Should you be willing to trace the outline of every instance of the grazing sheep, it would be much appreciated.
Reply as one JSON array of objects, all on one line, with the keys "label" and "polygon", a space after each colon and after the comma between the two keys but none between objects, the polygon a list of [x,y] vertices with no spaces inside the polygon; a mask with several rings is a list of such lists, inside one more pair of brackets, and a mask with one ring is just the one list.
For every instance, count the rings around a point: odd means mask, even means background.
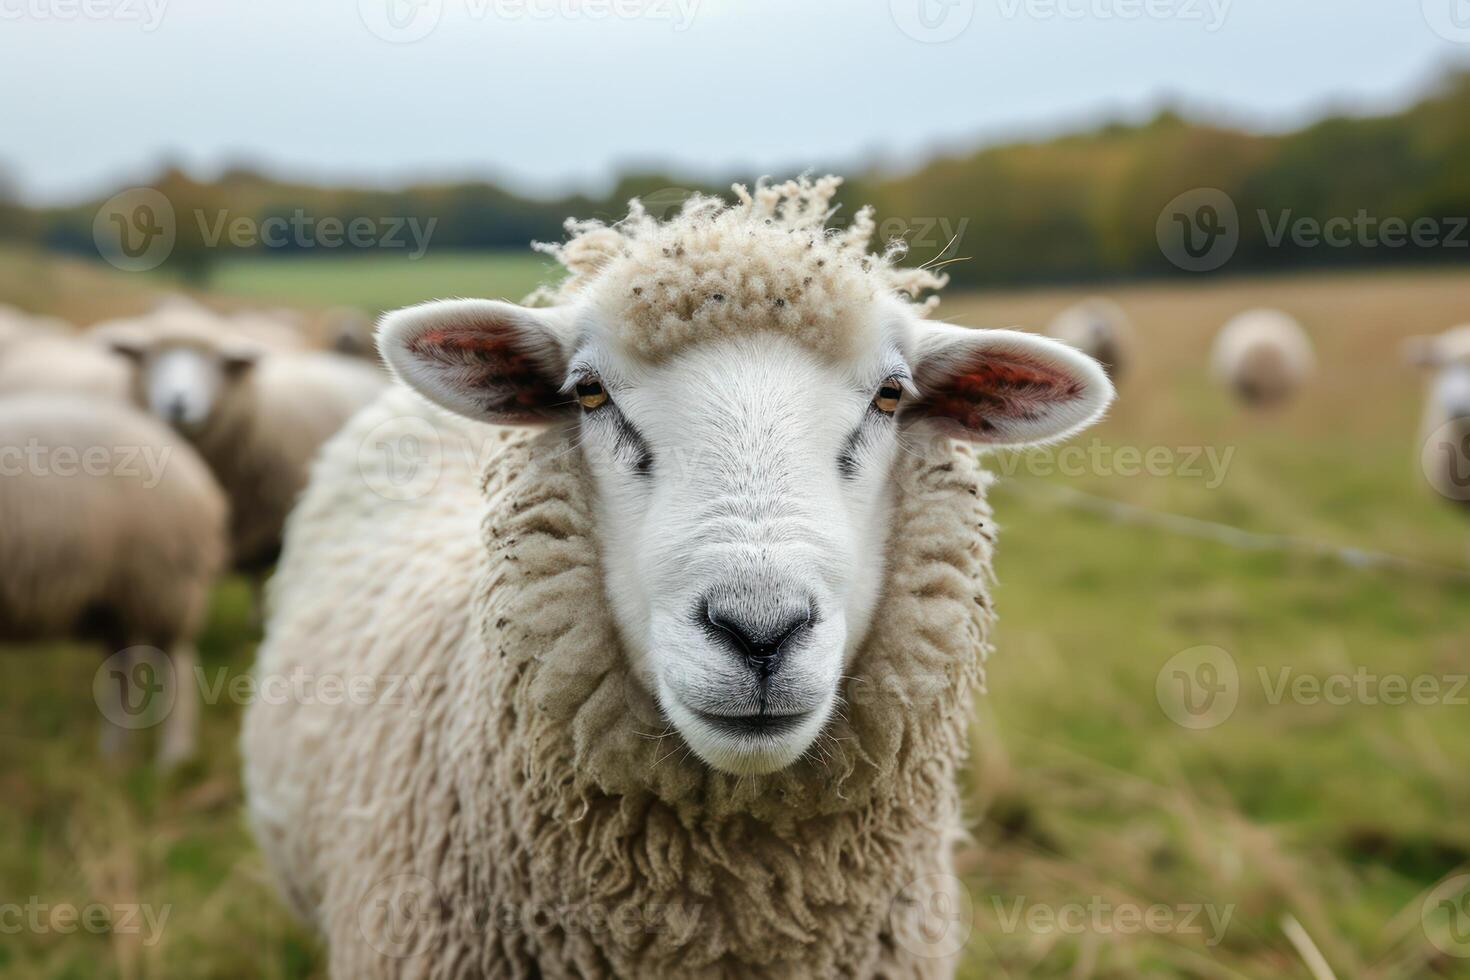
[{"label": "grazing sheep", "polygon": [[1101,363],[1112,381],[1116,383],[1129,366],[1134,345],[1132,325],[1127,315],[1116,302],[1102,297],[1093,297],[1069,307],[1054,318],[1047,328],[1048,335],[1074,347]]},{"label": "grazing sheep", "polygon": [[1101,367],[1070,347],[1029,334],[930,323],[912,298],[945,280],[867,252],[874,221],[865,208],[845,232],[824,230],[837,179],[737,190],[738,204],[697,196],[663,223],[634,203],[621,224],[569,223],[570,241],[552,250],[572,273],[542,309],[480,299],[431,302],[385,317],[378,344],[396,375],[439,408],[397,387],[329,441],[289,527],[256,677],[312,676],[359,688],[357,699],[264,699],[248,708],[242,740],[250,821],[291,904],[326,935],[333,977],[666,977],[951,976],[958,944],[941,936],[957,887],[950,848],[963,835],[956,782],[987,642],[992,528],[984,474],[970,448],[1058,440],[1095,420],[1113,394]]},{"label": "grazing sheep", "polygon": [[65,335],[73,332],[70,324],[58,318],[29,314],[15,307],[0,303],[0,354],[12,344],[39,336]]},{"label": "grazing sheep", "polygon": [[1411,363],[1434,371],[1427,396],[1420,436],[1420,462],[1429,484],[1440,494],[1470,511],[1470,323],[1450,330],[1436,337],[1412,338],[1406,345],[1406,356]]},{"label": "grazing sheep", "polygon": [[1230,390],[1245,404],[1260,408],[1274,407],[1290,399],[1315,371],[1315,357],[1310,339],[1294,318],[1280,311],[1268,309],[1258,309],[1241,313],[1229,321],[1217,335],[1212,355],[1212,369],[1216,379]]},{"label": "grazing sheep", "polygon": [[[100,641],[108,654],[132,657],[140,646],[165,652],[173,665],[175,703],[164,724],[158,759],[164,764],[176,762],[194,751],[198,693],[193,674],[195,637],[203,621],[210,587],[224,560],[226,507],[223,495],[201,460],[155,420],[122,404],[109,404],[68,394],[31,394],[0,397],[0,616],[0,640],[85,639]],[[121,700],[104,705],[103,749],[115,751],[128,731],[119,724],[131,665],[115,661],[121,681],[103,681],[97,692]]]},{"label": "grazing sheep", "polygon": [[201,310],[172,309],[97,327],[99,338],[133,362],[132,387],[134,400],[179,430],[203,456],[231,500],[231,548],[236,568],[259,573],[275,561],[285,518],[306,480],[307,470],[321,443],[382,389],[382,377],[361,363],[329,353],[273,351],[232,331],[233,322]]}]

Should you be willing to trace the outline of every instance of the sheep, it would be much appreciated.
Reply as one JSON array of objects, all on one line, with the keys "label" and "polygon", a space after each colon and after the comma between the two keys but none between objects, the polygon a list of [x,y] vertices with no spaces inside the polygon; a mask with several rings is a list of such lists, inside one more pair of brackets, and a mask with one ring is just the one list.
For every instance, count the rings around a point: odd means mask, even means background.
[{"label": "sheep", "polygon": [[129,359],[132,399],[180,431],[202,455],[225,490],[231,503],[230,536],[234,567],[259,578],[275,561],[285,518],[306,480],[307,469],[318,448],[350,415],[377,395],[384,383],[378,373],[354,360],[323,352],[273,350],[231,331],[234,322],[198,309],[173,308],[131,320],[113,322],[95,328],[99,340]]},{"label": "sheep", "polygon": [[14,343],[44,335],[63,335],[72,332],[70,324],[58,318],[29,314],[15,307],[0,303],[0,353]]},{"label": "sheep", "polygon": [[114,402],[128,402],[131,390],[130,373],[127,364],[110,352],[75,336],[58,332],[44,331],[28,334],[7,344],[0,338],[0,395],[30,392],[69,392]]},{"label": "sheep", "polygon": [[1470,512],[1470,323],[1451,329],[1436,337],[1411,338],[1405,345],[1406,357],[1413,365],[1433,370],[1420,432],[1420,464],[1431,487],[1442,496]]},{"label": "sheep", "polygon": [[1297,321],[1286,313],[1270,309],[1256,309],[1241,313],[1226,323],[1216,337],[1212,354],[1212,371],[1218,383],[1230,390],[1242,403],[1255,408],[1275,407],[1289,400],[1315,371],[1315,356],[1310,339]]},{"label": "sheep", "polygon": [[136,699],[123,686],[136,669],[172,667],[174,704],[165,721],[158,752],[159,764],[168,766],[193,754],[198,713],[194,642],[204,618],[209,590],[225,558],[225,498],[201,460],[155,420],[122,404],[108,404],[66,393],[30,393],[0,397],[0,548],[0,641],[83,639],[102,642],[117,677],[100,677],[94,688],[104,713],[103,748],[110,753],[120,748],[128,732],[125,701]]},{"label": "sheep", "polygon": [[935,943],[933,913],[958,896],[951,847],[962,834],[957,778],[987,646],[992,527],[977,448],[1062,439],[1097,419],[1113,395],[1104,371],[1085,355],[1046,337],[928,322],[943,277],[870,252],[871,210],[840,232],[824,228],[838,178],[736,189],[735,204],[697,195],[662,222],[634,202],[622,223],[569,222],[569,241],[548,248],[571,274],[528,306],[477,299],[430,302],[385,317],[378,345],[399,383],[328,442],[288,526],[256,678],[327,677],[358,697],[262,699],[248,707],[241,739],[250,824],[288,903],[326,936],[333,977],[521,977],[952,976],[956,946]]},{"label": "sheep", "polygon": [[1132,325],[1127,315],[1117,303],[1104,297],[1093,297],[1065,309],[1049,323],[1047,334],[1082,351],[1101,363],[1115,384],[1128,368],[1134,343]]}]

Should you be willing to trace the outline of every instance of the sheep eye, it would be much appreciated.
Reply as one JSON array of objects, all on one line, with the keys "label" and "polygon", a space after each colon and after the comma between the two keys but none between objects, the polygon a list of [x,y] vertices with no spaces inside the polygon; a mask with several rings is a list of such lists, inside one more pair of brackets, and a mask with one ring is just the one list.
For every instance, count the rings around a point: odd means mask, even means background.
[{"label": "sheep eye", "polygon": [[595,380],[576,383],[575,390],[578,402],[586,410],[596,409],[608,401],[608,395],[601,383]]},{"label": "sheep eye", "polygon": [[902,394],[902,389],[896,378],[889,378],[881,384],[873,400],[873,405],[876,410],[885,415],[893,415],[897,410]]}]

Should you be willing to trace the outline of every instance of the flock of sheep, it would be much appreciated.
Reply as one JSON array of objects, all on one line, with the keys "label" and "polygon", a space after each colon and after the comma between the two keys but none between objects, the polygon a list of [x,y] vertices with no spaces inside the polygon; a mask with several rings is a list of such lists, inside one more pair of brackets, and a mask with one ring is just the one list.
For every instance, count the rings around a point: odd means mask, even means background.
[{"label": "flock of sheep", "polygon": [[[223,316],[187,300],[171,299],[146,315],[102,323],[81,334],[62,322],[0,309],[0,589],[0,641],[69,638],[99,641],[125,675],[129,658],[150,647],[171,657],[181,699],[165,722],[158,749],[161,764],[173,763],[192,753],[195,737],[194,639],[202,625],[212,584],[227,566],[261,578],[279,551],[284,522],[319,445],[384,386],[382,372],[361,358],[312,349],[288,316],[257,313]],[[104,710],[103,749],[120,748],[126,733],[114,711]],[[129,696],[121,684],[100,688],[121,699]]]}]

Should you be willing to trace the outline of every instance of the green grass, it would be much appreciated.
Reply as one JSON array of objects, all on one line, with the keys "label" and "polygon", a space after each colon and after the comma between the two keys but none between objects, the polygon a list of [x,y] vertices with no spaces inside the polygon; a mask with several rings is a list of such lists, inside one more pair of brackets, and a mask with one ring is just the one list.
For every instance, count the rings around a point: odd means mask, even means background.
[{"label": "green grass", "polygon": [[318,306],[345,305],[372,311],[391,309],[436,298],[481,297],[520,300],[539,285],[553,278],[556,265],[545,257],[527,252],[503,253],[430,252],[418,259],[397,252],[364,256],[330,255],[286,259],[265,257],[228,258],[216,265],[209,286],[219,292],[251,299]]},{"label": "green grass", "polygon": [[[1470,549],[1470,521],[1426,490],[1413,464],[1420,380],[1395,362],[1400,338],[1460,321],[1470,275],[1440,273],[1268,280],[1119,290],[1141,333],[1140,358],[1110,419],[1094,433],[1103,447],[1212,447],[1233,452],[1219,485],[1189,474],[1032,476],[1022,467],[992,494],[1001,529],[995,598],[1000,620],[964,789],[975,836],[958,854],[973,913],[961,976],[1063,978],[1206,977],[1312,977],[1289,933],[1297,922],[1339,978],[1470,977],[1470,962],[1437,952],[1420,923],[1425,894],[1446,875],[1470,869],[1470,704],[1311,704],[1272,697],[1281,669],[1313,678],[1369,672],[1445,683],[1470,672],[1470,583],[1451,574],[1365,567],[1278,549],[1246,550],[1070,506],[1056,496],[1059,484],[1129,505],[1463,568]],[[145,948],[136,936],[0,936],[0,975],[20,977],[323,977],[321,949],[280,908],[243,826],[235,741],[239,707],[224,702],[206,707],[202,760],[160,779],[140,752],[124,766],[99,761],[90,684],[99,656],[79,647],[0,650],[0,901],[145,902],[173,908],[161,943]],[[1230,312],[1255,304],[1281,305],[1302,318],[1318,343],[1323,377],[1294,405],[1272,417],[1241,414],[1204,378],[1209,335]],[[432,256],[421,265],[262,262],[221,269],[220,287],[309,301],[389,305],[453,293],[493,295],[489,260]],[[1160,672],[1176,653],[1207,645],[1226,650],[1238,677],[1235,712],[1215,727],[1191,731],[1170,721],[1156,694]],[[1198,931],[1130,930],[1121,915],[1080,931],[1028,928],[1011,921],[1014,910],[1060,911],[1102,903],[1121,909],[1206,907],[1231,918],[1216,944],[1203,917]],[[205,670],[248,671],[255,641],[243,582],[221,586],[201,652]],[[956,297],[942,311],[963,323],[1040,323],[1072,297],[1063,291]]]}]

